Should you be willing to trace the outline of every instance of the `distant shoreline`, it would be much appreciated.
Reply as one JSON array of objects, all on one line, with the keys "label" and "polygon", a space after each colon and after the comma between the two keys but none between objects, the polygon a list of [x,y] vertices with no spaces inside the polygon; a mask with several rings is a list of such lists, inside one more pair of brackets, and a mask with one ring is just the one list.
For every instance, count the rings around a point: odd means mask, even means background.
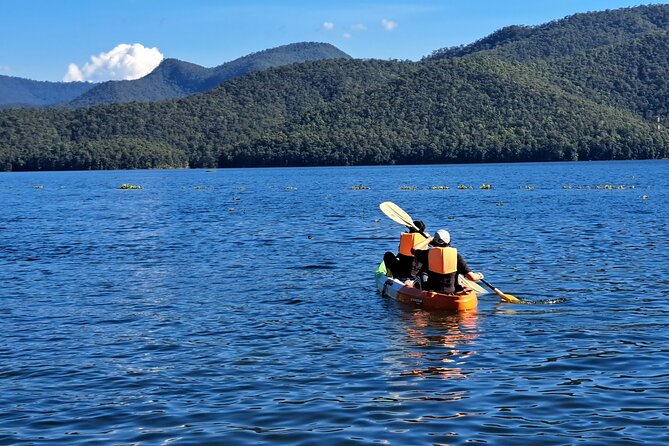
[{"label": "distant shoreline", "polygon": [[61,172],[92,172],[141,171],[176,171],[180,170],[189,171],[194,171],[198,170],[207,171],[216,171],[258,169],[307,169],[350,168],[387,167],[396,168],[419,167],[437,167],[468,166],[518,165],[553,164],[580,164],[593,162],[598,163],[652,162],[669,161],[669,158],[657,158],[655,159],[626,159],[604,160],[584,160],[570,161],[566,160],[546,161],[532,161],[484,162],[470,163],[466,162],[456,163],[435,163],[427,164],[423,163],[405,164],[371,164],[349,165],[319,165],[297,166],[259,166],[237,167],[170,167],[139,169],[69,169],[47,170],[0,170],[0,174],[20,173]]}]

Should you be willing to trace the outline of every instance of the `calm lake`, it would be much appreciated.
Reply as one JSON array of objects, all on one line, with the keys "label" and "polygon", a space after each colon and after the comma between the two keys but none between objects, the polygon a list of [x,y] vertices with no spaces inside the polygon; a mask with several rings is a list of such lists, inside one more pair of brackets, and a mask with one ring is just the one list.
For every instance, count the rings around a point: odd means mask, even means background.
[{"label": "calm lake", "polygon": [[[249,444],[321,445],[326,444],[656,445],[669,444],[669,161],[471,165],[151,171],[0,173],[0,445],[31,444],[87,445],[108,444],[244,445]],[[501,290],[527,300],[566,298],[565,303],[550,305],[503,304],[495,294],[480,295],[478,312],[462,315],[432,314],[410,308],[376,294],[372,275],[386,250],[396,250],[402,227],[385,217],[377,206],[389,199],[426,224],[429,233],[445,227],[468,264]],[[142,186],[141,190],[118,190],[123,182]]]}]

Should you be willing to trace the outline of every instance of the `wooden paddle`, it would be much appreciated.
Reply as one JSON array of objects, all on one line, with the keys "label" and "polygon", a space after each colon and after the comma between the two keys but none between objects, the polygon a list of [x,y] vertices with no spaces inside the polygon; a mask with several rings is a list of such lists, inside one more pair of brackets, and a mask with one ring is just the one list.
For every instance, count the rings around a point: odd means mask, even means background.
[{"label": "wooden paddle", "polygon": [[491,285],[490,283],[483,279],[479,280],[484,283],[487,286],[496,294],[503,300],[510,303],[521,303],[524,302],[520,299],[512,295],[503,293],[503,292]]}]

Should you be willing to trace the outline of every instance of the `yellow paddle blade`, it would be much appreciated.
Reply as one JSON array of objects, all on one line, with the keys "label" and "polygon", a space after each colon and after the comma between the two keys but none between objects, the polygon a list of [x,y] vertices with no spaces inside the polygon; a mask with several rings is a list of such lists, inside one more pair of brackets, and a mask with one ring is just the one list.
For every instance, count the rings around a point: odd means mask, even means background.
[{"label": "yellow paddle blade", "polygon": [[481,277],[481,282],[482,282],[488,287],[497,295],[503,300],[506,302],[513,303],[523,303],[523,301],[512,295],[503,293],[502,291],[492,285],[488,282],[482,278]]},{"label": "yellow paddle blade", "polygon": [[509,294],[502,293],[498,295],[500,296],[500,298],[510,303],[521,303],[524,302],[520,299],[514,296]]}]

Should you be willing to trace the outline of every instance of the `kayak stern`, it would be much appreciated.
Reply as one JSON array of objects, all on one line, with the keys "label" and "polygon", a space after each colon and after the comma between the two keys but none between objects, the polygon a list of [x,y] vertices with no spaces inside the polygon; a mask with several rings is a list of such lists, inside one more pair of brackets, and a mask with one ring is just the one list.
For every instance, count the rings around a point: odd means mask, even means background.
[{"label": "kayak stern", "polygon": [[398,280],[388,276],[383,261],[374,274],[378,291],[384,296],[390,297],[400,302],[427,310],[455,312],[475,310],[478,303],[477,294],[472,290],[468,290],[453,294],[445,294],[434,292],[421,290],[417,288],[408,287]]}]

